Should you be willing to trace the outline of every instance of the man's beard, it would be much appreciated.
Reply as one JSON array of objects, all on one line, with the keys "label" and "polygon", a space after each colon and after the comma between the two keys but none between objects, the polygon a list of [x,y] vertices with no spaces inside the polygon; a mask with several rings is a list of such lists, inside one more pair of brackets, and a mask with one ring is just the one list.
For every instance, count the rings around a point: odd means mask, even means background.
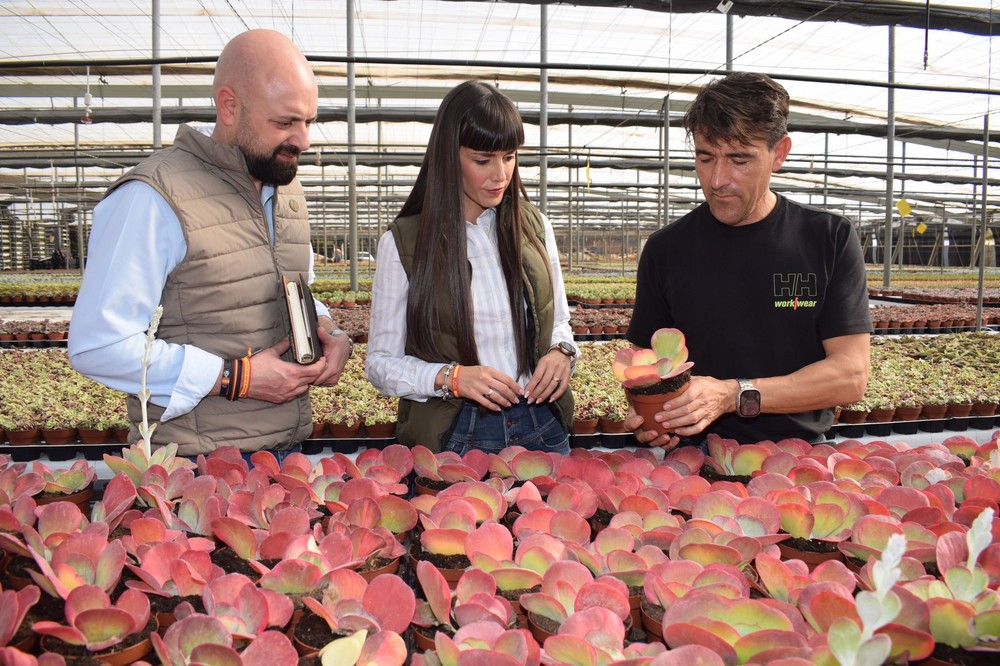
[{"label": "man's beard", "polygon": [[295,178],[297,171],[297,161],[288,162],[278,159],[278,155],[283,153],[297,157],[301,151],[292,145],[282,143],[269,155],[261,155],[253,153],[250,147],[241,145],[240,149],[244,156],[251,176],[263,183],[277,185],[287,185]]}]

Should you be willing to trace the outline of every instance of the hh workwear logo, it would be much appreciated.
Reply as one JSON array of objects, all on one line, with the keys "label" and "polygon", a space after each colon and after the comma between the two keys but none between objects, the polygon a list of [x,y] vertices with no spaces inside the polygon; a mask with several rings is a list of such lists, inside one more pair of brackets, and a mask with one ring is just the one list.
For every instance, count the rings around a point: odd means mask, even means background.
[{"label": "hh workwear logo", "polygon": [[816,308],[818,292],[816,274],[786,273],[788,274],[775,273],[773,277],[775,308],[789,308],[793,309],[806,308]]}]

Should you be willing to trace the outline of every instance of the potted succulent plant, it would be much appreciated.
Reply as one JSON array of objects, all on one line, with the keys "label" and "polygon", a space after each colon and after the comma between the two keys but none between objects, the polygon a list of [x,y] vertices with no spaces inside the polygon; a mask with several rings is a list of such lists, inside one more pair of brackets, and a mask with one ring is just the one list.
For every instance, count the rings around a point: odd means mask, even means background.
[{"label": "potted succulent plant", "polygon": [[694,364],[688,360],[688,354],[684,334],[676,328],[661,328],[654,333],[651,339],[651,349],[622,348],[617,354],[612,365],[613,374],[625,389],[629,402],[638,415],[643,417],[643,427],[664,435],[665,431],[653,418],[655,414],[661,411],[665,402],[687,390],[690,378],[690,369]]}]

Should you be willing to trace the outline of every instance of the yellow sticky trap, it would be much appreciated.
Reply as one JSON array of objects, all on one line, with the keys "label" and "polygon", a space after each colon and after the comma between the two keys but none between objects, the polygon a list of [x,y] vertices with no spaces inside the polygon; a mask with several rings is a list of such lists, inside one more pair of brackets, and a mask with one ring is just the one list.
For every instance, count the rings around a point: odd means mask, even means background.
[{"label": "yellow sticky trap", "polygon": [[897,209],[902,217],[907,217],[912,211],[910,204],[904,199],[900,199],[896,204]]},{"label": "yellow sticky trap", "polygon": [[921,222],[916,227],[916,232],[919,234],[923,234],[927,230],[927,226],[925,223]]}]

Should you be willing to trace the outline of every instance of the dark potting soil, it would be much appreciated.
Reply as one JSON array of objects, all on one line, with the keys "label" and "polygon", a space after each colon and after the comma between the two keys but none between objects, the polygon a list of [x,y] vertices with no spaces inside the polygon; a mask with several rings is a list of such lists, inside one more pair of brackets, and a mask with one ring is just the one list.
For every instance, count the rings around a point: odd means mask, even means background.
[{"label": "dark potting soil", "polygon": [[705,465],[703,465],[699,472],[700,476],[711,482],[718,481],[723,481],[738,482],[747,485],[753,477],[749,475],[731,475],[719,474]]},{"label": "dark potting soil", "polygon": [[313,649],[318,650],[336,638],[340,638],[344,634],[332,632],[328,623],[320,616],[307,611],[301,617],[295,624],[293,631],[294,636],[297,640]]},{"label": "dark potting soil", "polygon": [[260,579],[260,574],[250,566],[249,562],[243,559],[239,556],[229,547],[222,547],[211,552],[211,559],[213,563],[219,566],[227,573],[238,573],[243,574],[255,582]]},{"label": "dark potting soil", "polygon": [[830,553],[839,551],[836,542],[824,541],[820,540],[794,537],[791,537],[782,543],[793,549],[805,552],[820,553]]},{"label": "dark potting soil", "polygon": [[149,638],[150,634],[157,628],[155,616],[151,614],[148,622],[143,630],[127,637],[118,644],[100,651],[90,651],[84,646],[73,645],[51,636],[45,638],[45,646],[47,650],[64,656],[68,662],[71,658],[74,664],[99,664],[103,663],[100,657],[129,648]]},{"label": "dark potting soil", "polygon": [[529,612],[528,617],[531,622],[541,629],[552,634],[557,634],[561,623],[555,621],[548,617]]},{"label": "dark potting soil", "polygon": [[959,666],[995,666],[997,663],[997,652],[991,651],[977,651],[954,648],[940,643],[936,644],[932,656],[942,661]]},{"label": "dark potting soil", "polygon": [[361,572],[374,571],[386,567],[396,560],[396,558],[391,558],[381,557],[377,555],[371,555],[366,561],[356,568],[356,571]]},{"label": "dark potting soil", "polygon": [[528,593],[541,592],[541,585],[537,585],[531,588],[524,588],[513,590],[503,590],[498,588],[496,593],[510,602],[519,601],[521,595]]},{"label": "dark potting soil", "polygon": [[415,541],[411,547],[411,554],[415,559],[428,561],[435,565],[438,569],[449,569],[453,570],[470,568],[471,563],[468,557],[464,555],[442,555],[429,553],[423,549],[419,541]]},{"label": "dark potting soil", "polygon": [[678,375],[668,379],[659,381],[651,386],[638,388],[630,388],[629,391],[637,395],[656,395],[676,391],[690,381],[691,375],[690,369]]},{"label": "dark potting soil", "polygon": [[165,597],[154,594],[149,594],[150,605],[151,613],[173,613],[178,605],[184,602],[189,602],[197,613],[205,613],[203,598],[199,595]]},{"label": "dark potting soil", "polygon": [[417,476],[416,481],[419,485],[434,491],[440,491],[450,487],[454,483],[447,481],[438,480],[427,478],[429,477]]}]

